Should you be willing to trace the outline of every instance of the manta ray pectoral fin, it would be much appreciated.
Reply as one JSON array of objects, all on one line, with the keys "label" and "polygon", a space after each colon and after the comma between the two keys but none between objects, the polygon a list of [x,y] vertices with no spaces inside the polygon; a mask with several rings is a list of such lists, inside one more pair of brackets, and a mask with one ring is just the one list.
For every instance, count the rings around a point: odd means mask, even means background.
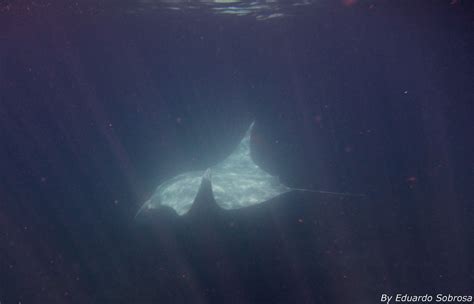
[{"label": "manta ray pectoral fin", "polygon": [[168,207],[174,210],[180,216],[188,212],[194,202],[207,171],[191,171],[176,176],[166,181],[159,185],[150,199],[144,203],[137,213],[137,215],[148,209],[157,209],[163,207]]},{"label": "manta ray pectoral fin", "polygon": [[203,179],[210,181],[211,181],[212,176],[211,173],[211,169],[209,168],[207,169],[206,170],[203,175]]},{"label": "manta ray pectoral fin", "polygon": [[141,214],[143,210],[150,209],[151,209],[151,199],[148,200],[144,203],[142,205],[139,209],[135,215],[134,219],[135,219]]},{"label": "manta ray pectoral fin", "polygon": [[224,209],[229,210],[247,207],[265,202],[291,190],[291,189],[280,183],[278,177],[272,176],[257,165],[252,158],[251,154],[250,139],[253,131],[254,123],[252,122],[246,132],[239,144],[229,156],[221,162],[212,167],[212,189],[217,205]]}]

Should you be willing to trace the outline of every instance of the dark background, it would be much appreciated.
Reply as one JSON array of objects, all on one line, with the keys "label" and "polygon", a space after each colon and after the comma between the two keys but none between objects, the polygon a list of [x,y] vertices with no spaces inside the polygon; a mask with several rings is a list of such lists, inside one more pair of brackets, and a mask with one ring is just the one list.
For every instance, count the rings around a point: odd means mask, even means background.
[{"label": "dark background", "polygon": [[[255,303],[378,303],[382,293],[437,294],[473,294],[474,279],[473,130],[473,13],[467,1],[343,1],[323,2],[299,11],[298,16],[260,22],[251,17],[215,16],[204,12],[123,14],[130,4],[8,1],[0,3],[0,303]],[[292,192],[261,206],[235,212],[217,212],[179,219],[169,211],[134,221],[135,213],[160,182],[180,172],[205,168],[224,158],[235,146],[251,121],[257,121],[253,138],[254,157],[260,165],[292,187],[363,193],[365,198],[342,198]]]}]

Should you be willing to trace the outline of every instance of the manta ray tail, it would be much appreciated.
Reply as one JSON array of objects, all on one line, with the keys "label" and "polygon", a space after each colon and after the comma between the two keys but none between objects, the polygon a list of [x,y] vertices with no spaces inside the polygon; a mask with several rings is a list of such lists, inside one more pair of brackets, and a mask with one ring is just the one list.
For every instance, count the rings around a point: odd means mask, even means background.
[{"label": "manta ray tail", "polygon": [[309,189],[295,188],[291,188],[291,190],[296,191],[307,192],[325,194],[342,196],[359,197],[363,197],[366,195],[362,194],[354,193],[350,193],[342,192],[344,193],[339,192],[335,192],[318,190]]}]

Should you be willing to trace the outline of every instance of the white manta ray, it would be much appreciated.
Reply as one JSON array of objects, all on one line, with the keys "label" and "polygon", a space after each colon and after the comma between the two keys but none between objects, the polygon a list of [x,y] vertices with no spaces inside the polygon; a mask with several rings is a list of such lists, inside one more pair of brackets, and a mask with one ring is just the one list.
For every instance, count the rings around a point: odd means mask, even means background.
[{"label": "white manta ray", "polygon": [[165,206],[172,208],[180,216],[186,214],[191,208],[204,180],[208,180],[211,185],[213,195],[217,205],[226,210],[237,209],[259,204],[290,191],[306,191],[330,194],[350,195],[351,194],[291,188],[281,183],[277,177],[273,176],[261,169],[252,159],[250,152],[250,138],[254,123],[252,123],[237,148],[223,161],[205,170],[188,172],[179,175],[159,185],[149,200],[144,203],[137,213],[137,215],[145,210],[156,209]]}]

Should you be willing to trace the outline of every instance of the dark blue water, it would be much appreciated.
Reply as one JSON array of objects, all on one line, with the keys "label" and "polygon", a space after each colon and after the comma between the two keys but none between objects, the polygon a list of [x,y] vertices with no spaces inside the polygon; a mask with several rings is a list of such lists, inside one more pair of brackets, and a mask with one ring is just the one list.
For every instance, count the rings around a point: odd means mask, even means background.
[{"label": "dark blue water", "polygon": [[[474,295],[473,130],[473,64],[472,13],[466,1],[394,2],[337,1],[308,6],[297,15],[261,21],[252,16],[216,15],[203,11],[125,13],[133,4],[6,1],[0,3],[0,263],[0,303],[379,303],[383,293]],[[162,181],[184,171],[201,170],[224,158],[235,146],[251,121],[256,121],[252,150],[257,163],[291,187],[366,194],[359,198],[290,193],[260,206],[236,212],[215,211],[183,219],[168,211],[134,221],[136,211]],[[200,200],[213,200],[204,194]]]}]

